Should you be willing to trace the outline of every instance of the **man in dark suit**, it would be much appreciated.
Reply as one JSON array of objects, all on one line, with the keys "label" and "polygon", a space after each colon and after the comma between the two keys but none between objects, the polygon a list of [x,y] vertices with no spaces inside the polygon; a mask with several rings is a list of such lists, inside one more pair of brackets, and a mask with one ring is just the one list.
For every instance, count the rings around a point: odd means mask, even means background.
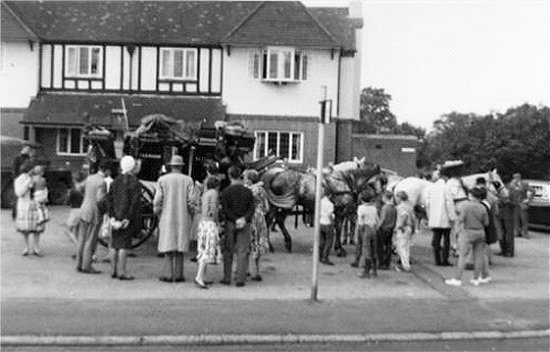
[{"label": "man in dark suit", "polygon": [[522,180],[522,177],[520,173],[514,173],[512,181],[510,185],[510,195],[514,208],[514,236],[529,238],[528,229],[528,211],[529,203],[533,195],[533,193],[526,182]]},{"label": "man in dark suit", "polygon": [[222,244],[222,249],[224,264],[224,277],[221,284],[231,285],[231,275],[234,254],[237,260],[236,285],[238,287],[244,286],[248,267],[248,259],[251,237],[251,221],[255,208],[253,195],[251,190],[243,185],[241,179],[241,168],[232,165],[228,170],[228,175],[231,183],[222,193],[220,198],[221,208],[221,214],[225,222]]},{"label": "man in dark suit", "polygon": [[105,171],[108,164],[101,162],[99,169],[95,174],[88,176],[84,183],[84,198],[80,210],[80,218],[78,242],[77,261],[77,271],[90,274],[97,274],[101,272],[92,267],[92,257],[96,249],[99,230],[101,225],[102,219],[99,213],[98,207],[98,203],[106,194]]}]

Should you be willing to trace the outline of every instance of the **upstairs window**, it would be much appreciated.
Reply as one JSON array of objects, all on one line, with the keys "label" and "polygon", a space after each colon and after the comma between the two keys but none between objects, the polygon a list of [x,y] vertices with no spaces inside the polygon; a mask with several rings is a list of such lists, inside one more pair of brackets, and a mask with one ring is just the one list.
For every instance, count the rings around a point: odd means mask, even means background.
[{"label": "upstairs window", "polygon": [[303,159],[303,133],[299,132],[260,131],[255,131],[256,143],[254,153],[254,158],[257,159],[264,157],[270,154],[273,154],[285,159],[292,163],[301,163]]},{"label": "upstairs window", "polygon": [[197,80],[197,49],[181,48],[162,48],[160,55],[160,79],[187,80]]},{"label": "upstairs window", "polygon": [[99,46],[66,46],[66,60],[65,64],[66,68],[65,75],[69,77],[96,78],[102,78],[102,70],[103,48]]},{"label": "upstairs window", "polygon": [[260,51],[254,50],[250,52],[249,61],[249,74],[252,79],[262,79],[263,81],[284,82],[291,82],[304,81],[308,79],[308,57],[306,53],[289,48],[277,47],[272,47]]}]

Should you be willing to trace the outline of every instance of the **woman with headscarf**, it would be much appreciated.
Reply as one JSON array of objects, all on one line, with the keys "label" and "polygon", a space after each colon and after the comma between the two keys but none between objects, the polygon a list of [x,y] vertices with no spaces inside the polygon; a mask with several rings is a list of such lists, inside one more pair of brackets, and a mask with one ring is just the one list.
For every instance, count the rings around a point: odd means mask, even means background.
[{"label": "woman with headscarf", "polygon": [[252,280],[259,281],[263,280],[260,274],[260,257],[268,252],[268,230],[265,218],[266,213],[269,211],[269,204],[266,192],[263,187],[263,183],[259,179],[258,171],[252,170],[246,170],[244,173],[244,182],[247,187],[251,189],[254,197],[255,209],[251,224],[251,255],[255,262],[255,273],[252,277]]},{"label": "woman with headscarf", "polygon": [[15,222],[17,231],[23,234],[25,242],[25,246],[22,254],[25,256],[29,256],[29,235],[33,234],[35,247],[34,246],[33,254],[37,256],[41,256],[38,246],[38,240],[40,235],[45,229],[44,223],[39,223],[39,218],[37,205],[33,198],[33,190],[34,182],[31,173],[33,166],[32,161],[26,160],[20,167],[20,175],[16,178],[14,183],[15,193],[17,197],[16,212],[16,217]]},{"label": "woman with headscarf", "polygon": [[127,256],[127,251],[131,250],[132,237],[141,230],[141,204],[140,200],[141,188],[139,181],[133,172],[136,167],[136,162],[134,158],[130,156],[126,156],[122,158],[120,163],[121,173],[112,183],[108,195],[108,210],[112,228],[112,247],[110,250],[110,255],[112,270],[112,278],[117,278],[121,280],[132,280],[135,278],[127,274],[126,268]]}]

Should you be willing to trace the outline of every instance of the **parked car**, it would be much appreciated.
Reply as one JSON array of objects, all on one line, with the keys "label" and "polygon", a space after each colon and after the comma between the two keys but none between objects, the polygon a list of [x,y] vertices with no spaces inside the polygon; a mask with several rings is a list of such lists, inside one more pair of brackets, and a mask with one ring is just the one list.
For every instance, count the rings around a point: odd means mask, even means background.
[{"label": "parked car", "polygon": [[6,136],[0,136],[1,172],[1,208],[9,208],[14,205],[16,198],[14,193],[13,178],[13,170],[12,170],[14,158],[19,154],[23,146],[27,145],[35,150],[35,154],[34,161],[38,164],[45,166],[45,175],[49,191],[49,203],[55,205],[64,204],[66,199],[68,189],[70,188],[72,181],[72,175],[70,170],[61,168],[52,168],[49,161],[44,154],[43,148],[40,144],[34,143],[24,140]]},{"label": "parked car", "polygon": [[538,180],[526,180],[530,187],[534,192],[533,198],[529,207],[529,227],[535,229],[550,231],[550,181]]}]

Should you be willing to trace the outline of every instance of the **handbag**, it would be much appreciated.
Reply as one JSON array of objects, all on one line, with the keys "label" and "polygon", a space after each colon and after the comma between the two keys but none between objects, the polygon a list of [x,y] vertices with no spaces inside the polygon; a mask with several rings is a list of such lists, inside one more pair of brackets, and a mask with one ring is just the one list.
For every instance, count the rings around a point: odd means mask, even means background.
[{"label": "handbag", "polygon": [[110,240],[112,237],[112,228],[110,220],[107,214],[103,216],[103,220],[99,233],[99,238],[105,240]]}]

